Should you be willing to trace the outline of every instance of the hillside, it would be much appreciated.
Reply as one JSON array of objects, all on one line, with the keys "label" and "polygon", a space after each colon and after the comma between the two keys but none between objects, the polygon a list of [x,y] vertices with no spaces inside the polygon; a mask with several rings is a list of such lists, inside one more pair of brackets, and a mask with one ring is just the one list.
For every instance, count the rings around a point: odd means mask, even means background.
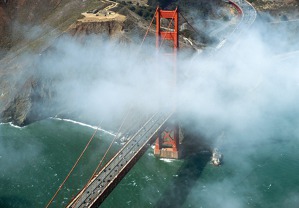
[{"label": "hillside", "polygon": [[274,18],[278,20],[295,19],[299,18],[299,12],[298,14],[299,8],[299,4],[298,0],[250,0],[250,1],[257,10],[261,13],[265,13],[269,14]]},{"label": "hillside", "polygon": [[[0,31],[1,35],[0,40],[1,50],[0,59],[9,50],[16,51],[23,46],[30,46],[30,49],[35,50],[41,50],[49,39],[55,39],[80,17],[82,12],[93,10],[101,10],[112,3],[108,1],[92,0],[53,0],[44,2],[40,0],[11,0],[4,4],[4,1],[0,1]],[[129,16],[123,29],[127,31],[131,31],[133,25],[138,21],[138,27],[146,28],[155,10],[156,6],[160,4],[163,8],[173,8],[177,5],[179,6],[181,11],[188,14],[188,10],[195,10],[197,17],[203,18],[207,18],[216,14],[214,7],[223,5],[222,1],[206,1],[208,0],[181,2],[177,3],[174,1],[160,1],[152,0],[148,1],[136,2],[134,1],[119,1],[118,5],[110,10],[118,12]]]},{"label": "hillside", "polygon": [[[53,53],[51,46],[66,34],[70,35],[75,39],[82,40],[88,38],[90,34],[103,36],[114,39],[121,45],[131,43],[136,44],[140,43],[158,4],[163,8],[172,9],[179,5],[180,10],[187,18],[198,29],[197,33],[186,26],[184,21],[180,21],[181,29],[180,34],[194,41],[194,49],[201,49],[217,41],[217,37],[210,37],[209,32],[216,28],[218,21],[231,21],[237,13],[225,3],[219,0],[211,1],[206,0],[194,1],[171,1],[167,0],[121,1],[116,2],[107,0],[102,1],[96,0],[53,0],[49,1],[33,0],[12,0],[10,1],[0,1],[0,42],[1,46],[0,55],[0,86],[1,90],[0,105],[1,122],[12,122],[18,125],[25,125],[39,119],[56,115],[62,112],[67,113],[68,111],[56,101],[55,81],[61,78],[47,77],[41,73],[42,69],[36,66],[44,54]],[[296,1],[280,1],[284,5],[270,3],[265,1],[253,0],[253,4],[263,13],[275,11],[278,17],[282,15],[289,9],[297,8]],[[191,48],[190,43],[180,36],[181,48]],[[150,31],[149,35],[154,37],[154,26]],[[216,21],[207,21],[211,19],[218,20]],[[296,17],[295,11],[292,17]]]},{"label": "hillside", "polygon": [[[98,34],[107,36],[116,39],[124,43],[140,43],[141,39],[147,28],[155,10],[156,1],[151,2],[143,1],[142,2],[122,1],[115,3],[108,0],[103,1],[95,0],[54,0],[45,2],[40,0],[13,0],[5,2],[0,1],[0,10],[1,20],[0,24],[1,34],[1,59],[0,83],[1,91],[0,104],[1,122],[12,122],[18,125],[24,125],[35,120],[55,115],[60,112],[65,112],[62,106],[57,106],[55,99],[56,91],[52,88],[56,78],[45,77],[36,66],[39,59],[38,55],[46,51],[51,51],[51,45],[57,41],[57,38],[67,33],[79,38],[84,38],[90,34]],[[195,1],[189,5],[182,5],[181,9],[187,11],[189,6],[196,10],[197,14],[203,17],[213,16],[214,14],[212,7],[216,3],[208,3],[204,0],[199,3]],[[160,5],[164,7],[175,7],[176,3],[160,1]],[[95,10],[100,12],[90,19],[80,13],[87,12],[90,17]],[[108,17],[114,13],[122,18],[117,19]],[[184,47],[185,42],[182,40],[181,46]],[[112,11],[107,14],[101,14],[103,12]],[[154,34],[153,28],[149,34]],[[99,18],[102,15],[104,15],[100,21]]]},{"label": "hillside", "polygon": [[56,38],[80,17],[81,12],[104,5],[101,1],[95,0],[86,1],[78,0],[54,0],[48,1],[36,0],[12,0],[5,3],[1,0],[0,5],[0,25],[1,33],[0,42],[2,50],[2,56],[10,50],[15,53],[22,53],[19,48],[26,47],[26,50],[40,50],[48,46],[48,40]]}]

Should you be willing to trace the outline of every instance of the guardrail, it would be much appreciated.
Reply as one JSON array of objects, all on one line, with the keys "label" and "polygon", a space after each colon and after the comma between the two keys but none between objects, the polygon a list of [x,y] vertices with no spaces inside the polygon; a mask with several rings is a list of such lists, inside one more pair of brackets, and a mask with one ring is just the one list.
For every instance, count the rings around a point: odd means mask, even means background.
[{"label": "guardrail", "polygon": [[240,20],[236,27],[225,37],[221,40],[215,48],[215,52],[221,49],[228,42],[231,44],[236,42],[236,41],[241,34],[250,28],[250,27],[254,22],[256,18],[257,14],[255,9],[254,8],[250,3],[245,0],[229,0],[228,3],[234,6],[238,13],[241,19]]},{"label": "guardrail", "polygon": [[228,3],[233,5],[236,9],[238,11],[239,15],[243,15],[243,11],[241,7],[233,1],[229,0]]}]

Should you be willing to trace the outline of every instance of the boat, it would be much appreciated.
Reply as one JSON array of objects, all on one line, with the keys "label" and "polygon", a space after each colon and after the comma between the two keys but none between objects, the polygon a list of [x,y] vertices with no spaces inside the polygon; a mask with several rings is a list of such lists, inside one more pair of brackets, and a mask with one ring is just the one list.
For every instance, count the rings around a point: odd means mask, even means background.
[{"label": "boat", "polygon": [[212,154],[211,163],[216,166],[217,166],[221,165],[222,161],[222,155],[218,149],[219,148],[214,148]]}]

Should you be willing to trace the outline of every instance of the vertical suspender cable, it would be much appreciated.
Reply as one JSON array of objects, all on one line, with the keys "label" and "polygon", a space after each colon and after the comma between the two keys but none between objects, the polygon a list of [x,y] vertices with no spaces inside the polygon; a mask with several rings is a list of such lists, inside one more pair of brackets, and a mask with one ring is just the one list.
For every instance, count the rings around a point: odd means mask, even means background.
[{"label": "vertical suspender cable", "polygon": [[155,18],[156,12],[157,14],[158,6],[157,8],[152,19],[150,24],[146,32],[140,45],[140,49],[141,48],[147,36],[153,22]]}]

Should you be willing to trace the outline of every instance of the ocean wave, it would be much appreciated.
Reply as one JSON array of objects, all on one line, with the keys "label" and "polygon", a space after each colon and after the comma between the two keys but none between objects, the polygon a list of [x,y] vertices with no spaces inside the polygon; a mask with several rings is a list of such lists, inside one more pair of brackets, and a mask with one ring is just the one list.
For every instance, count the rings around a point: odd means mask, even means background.
[{"label": "ocean wave", "polygon": [[110,135],[115,137],[117,135],[115,134],[114,133],[101,128],[96,126],[94,126],[84,123],[77,121],[76,121],[69,119],[64,119],[56,117],[51,117],[51,119],[62,121],[70,122],[71,123],[78,124],[78,125],[94,129],[96,130],[97,128],[98,130]]},{"label": "ocean wave", "polygon": [[9,125],[14,128],[22,129],[26,127],[26,126],[21,127],[21,126],[14,125],[12,122],[7,122],[9,123],[0,123],[0,125]]}]

